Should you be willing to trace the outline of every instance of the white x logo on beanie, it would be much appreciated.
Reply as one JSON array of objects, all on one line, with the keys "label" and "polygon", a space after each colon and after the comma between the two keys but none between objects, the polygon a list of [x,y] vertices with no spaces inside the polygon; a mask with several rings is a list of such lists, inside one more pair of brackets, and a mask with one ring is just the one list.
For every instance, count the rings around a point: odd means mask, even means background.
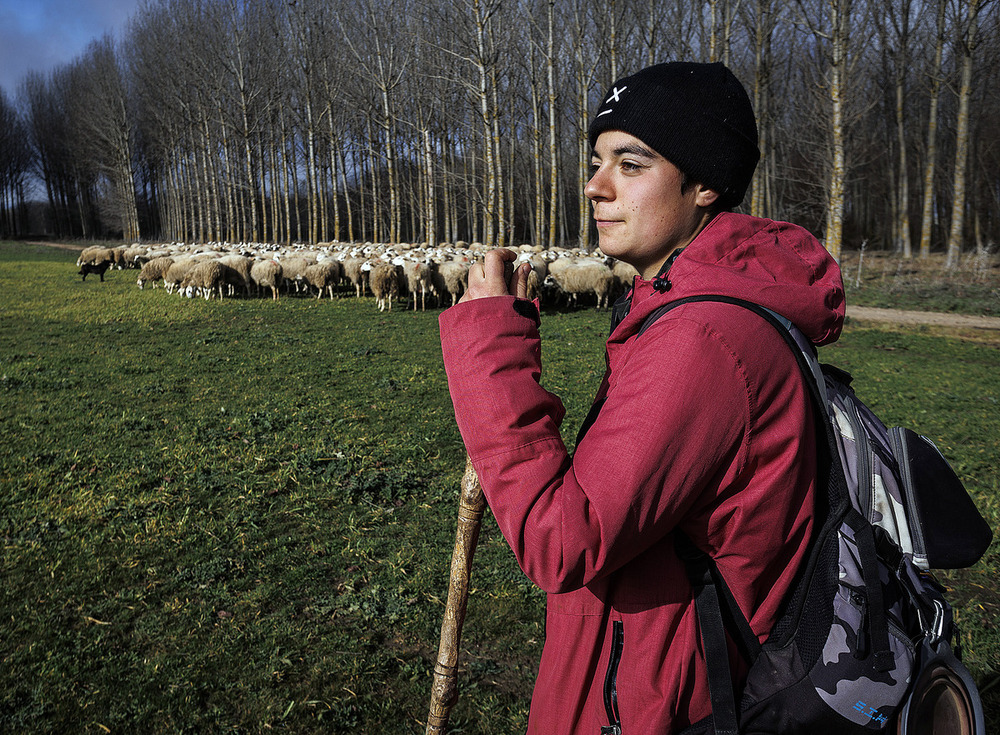
[{"label": "white x logo on beanie", "polygon": [[629,87],[623,86],[620,90],[617,86],[614,87],[610,97],[604,102],[608,103],[612,101],[617,102],[620,100],[620,95]]}]

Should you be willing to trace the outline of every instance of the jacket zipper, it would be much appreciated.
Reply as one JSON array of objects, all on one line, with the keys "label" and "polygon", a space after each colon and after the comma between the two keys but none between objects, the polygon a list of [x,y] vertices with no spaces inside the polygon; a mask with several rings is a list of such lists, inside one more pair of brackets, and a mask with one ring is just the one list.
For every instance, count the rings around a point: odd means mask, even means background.
[{"label": "jacket zipper", "polygon": [[624,641],[624,632],[622,620],[615,620],[613,624],[613,634],[609,662],[604,685],[604,702],[607,715],[610,724],[601,728],[601,735],[621,735],[622,730],[618,705],[617,682],[617,675],[622,653]]}]

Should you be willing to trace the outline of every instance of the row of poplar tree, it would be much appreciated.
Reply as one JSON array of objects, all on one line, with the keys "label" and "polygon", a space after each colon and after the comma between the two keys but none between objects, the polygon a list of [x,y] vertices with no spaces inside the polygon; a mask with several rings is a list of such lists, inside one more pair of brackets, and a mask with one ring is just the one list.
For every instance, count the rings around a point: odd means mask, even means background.
[{"label": "row of poplar tree", "polygon": [[723,61],[744,81],[758,115],[762,160],[743,208],[752,214],[800,222],[814,231],[834,254],[863,241],[908,255],[946,249],[953,264],[963,246],[989,248],[1000,233],[1000,0],[440,0],[158,0],[142,6],[119,36],[96,39],[80,57],[48,74],[30,72],[11,93],[0,89],[0,235],[26,234],[28,200],[40,200],[49,232],[62,236],[243,242],[400,241],[594,246],[588,204],[582,193],[591,160],[586,127],[600,96],[615,79],[650,64],[670,60]]}]

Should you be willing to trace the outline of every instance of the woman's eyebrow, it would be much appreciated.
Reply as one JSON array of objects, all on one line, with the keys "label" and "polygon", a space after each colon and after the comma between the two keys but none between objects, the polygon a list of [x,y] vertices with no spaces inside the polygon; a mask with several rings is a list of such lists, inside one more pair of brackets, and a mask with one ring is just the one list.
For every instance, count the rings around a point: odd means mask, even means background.
[{"label": "woman's eyebrow", "polygon": [[[624,155],[633,155],[651,159],[656,158],[657,154],[644,146],[637,144],[626,144],[611,151],[612,157],[620,157]],[[592,150],[591,154],[591,158],[600,160],[601,157],[596,150]]]},{"label": "woman's eyebrow", "polygon": [[616,157],[624,155],[635,155],[651,159],[656,157],[656,154],[651,150],[643,146],[636,144],[628,144],[615,149],[613,152]]}]

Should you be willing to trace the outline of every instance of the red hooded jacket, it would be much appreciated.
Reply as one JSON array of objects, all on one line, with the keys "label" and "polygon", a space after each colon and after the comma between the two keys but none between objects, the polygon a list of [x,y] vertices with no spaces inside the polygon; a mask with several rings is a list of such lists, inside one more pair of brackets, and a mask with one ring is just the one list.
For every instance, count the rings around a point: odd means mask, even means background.
[{"label": "red hooded jacket", "polygon": [[717,215],[680,254],[669,269],[670,290],[656,290],[652,281],[634,280],[630,311],[607,340],[607,371],[596,399],[605,400],[595,420],[570,457],[558,432],[564,410],[558,398],[540,387],[540,342],[536,319],[528,302],[502,297],[472,300],[447,309],[440,317],[443,354],[458,425],[495,518],[526,576],[547,592],[546,637],[529,716],[529,734],[597,733],[617,723],[625,734],[675,732],[711,713],[709,692],[690,586],[674,548],[673,529],[680,528],[714,559],[759,638],[765,640],[802,560],[812,531],[816,450],[809,398],[792,353],[772,327],[744,308],[718,303],[688,303],[669,312],[637,339],[646,316],[662,304],[692,295],[719,294],[753,301],[788,317],[817,345],[838,338],[846,306],[839,268],[813,236],[798,226],[731,213]]}]

